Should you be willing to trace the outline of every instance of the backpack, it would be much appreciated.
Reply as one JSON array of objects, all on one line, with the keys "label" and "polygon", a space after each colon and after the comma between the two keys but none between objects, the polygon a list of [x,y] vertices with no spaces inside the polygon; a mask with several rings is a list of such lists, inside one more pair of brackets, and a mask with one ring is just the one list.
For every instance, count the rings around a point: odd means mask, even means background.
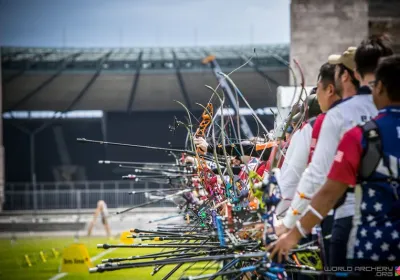
[{"label": "backpack", "polygon": [[[366,146],[363,152],[362,157],[360,163],[358,180],[361,182],[366,182],[372,175],[376,169],[383,155],[381,139],[378,127],[374,120],[371,120],[363,124],[357,126],[363,130],[363,136],[366,141]],[[355,188],[348,188],[346,192],[339,200],[333,209],[336,209],[342,205],[345,201],[347,193],[353,193]],[[392,172],[389,165],[385,164],[389,170],[389,174],[392,175]]]}]

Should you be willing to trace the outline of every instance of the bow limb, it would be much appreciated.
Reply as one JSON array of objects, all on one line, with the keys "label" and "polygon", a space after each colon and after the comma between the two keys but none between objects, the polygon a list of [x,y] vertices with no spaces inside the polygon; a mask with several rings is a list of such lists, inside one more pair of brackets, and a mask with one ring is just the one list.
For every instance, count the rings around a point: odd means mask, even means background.
[{"label": "bow limb", "polygon": [[294,90],[294,94],[293,96],[290,104],[293,104],[293,102],[295,98],[297,91],[297,77],[295,72],[293,68],[290,64],[291,63],[275,53],[273,53],[269,51],[266,52],[270,54],[270,55],[278,61],[282,63],[283,64],[288,67],[293,79],[293,83],[295,88]]},{"label": "bow limb", "polygon": [[[238,134],[240,146],[242,156],[244,156],[244,151],[241,140],[240,120],[240,114],[239,110],[237,110],[236,115],[236,119]],[[237,93],[235,90],[235,95],[237,106],[237,108],[240,108],[239,103],[239,98]],[[247,163],[245,163],[245,166],[248,173],[249,171],[249,169]],[[258,137],[258,134],[255,135]],[[258,124],[257,125],[258,127]]]},{"label": "bow limb", "polygon": [[255,118],[259,123],[265,132],[266,133],[268,134],[268,130],[267,129],[258,117],[256,113],[252,107],[250,105],[241,92],[229,76],[222,72],[219,72],[219,74],[223,76],[231,85],[239,95],[242,99],[246,105],[251,111]]},{"label": "bow limb", "polygon": [[[221,116],[223,116],[223,105],[225,101],[225,96],[223,92],[222,93],[223,98],[221,98],[219,94],[216,91],[216,89],[214,89],[211,87],[207,85],[206,86],[207,88],[214,92],[215,96],[217,96],[221,104],[220,110],[221,112]],[[241,155],[244,155],[244,153],[242,145],[240,145],[241,149]],[[238,124],[238,128],[239,134],[240,136],[240,133],[239,122],[237,122]],[[231,143],[230,139],[229,138],[225,138],[229,140],[227,141]],[[238,140],[239,139],[240,141],[241,137],[239,136]],[[224,130],[222,129],[224,128],[220,127],[221,130]],[[231,120],[232,120],[231,116],[229,116]],[[236,136],[236,132],[235,130],[235,134]],[[214,121],[213,124],[214,126]]]},{"label": "bow limb", "polygon": [[[231,166],[232,165],[228,162],[228,158],[225,146],[225,138],[224,127],[224,123],[223,106],[225,101],[225,97],[223,94],[221,99],[221,97],[217,92],[217,91],[212,88],[208,86],[205,87],[210,88],[208,89],[212,90],[219,100],[221,104],[220,111],[221,109],[221,134],[223,149],[223,153],[225,158],[226,164],[226,169],[228,173],[231,178],[232,181],[234,176]],[[216,146],[215,137],[213,137],[213,144],[215,152],[215,156],[216,154]],[[199,105],[203,107],[201,104],[197,104]]]},{"label": "bow limb", "polygon": [[[191,119],[190,112],[186,105],[185,106],[182,102],[175,100],[175,102],[176,102],[182,106],[185,110],[187,114],[189,123],[190,130],[190,132],[193,127],[192,121]],[[195,151],[195,147],[193,139],[193,137],[192,133],[188,132],[190,141],[191,143],[192,150]]]},{"label": "bow limb", "polygon": [[[227,76],[229,76],[235,72],[246,66],[252,60],[255,55],[254,53],[245,63],[238,67],[232,70]],[[211,62],[211,61],[215,59],[215,56],[209,56],[206,58],[202,60],[203,64],[206,64]],[[214,93],[215,95],[216,93],[216,92],[219,88],[221,85],[221,81],[220,81],[215,89],[216,90],[212,89]],[[209,103],[211,102],[211,98],[209,102]],[[210,97],[212,98],[214,96]],[[205,86],[208,87],[210,86]]]},{"label": "bow limb", "polygon": [[[217,97],[220,101],[221,105],[220,110],[221,108],[221,121],[223,117],[223,107],[225,99],[225,96],[223,92],[222,93],[222,99],[220,96],[217,92],[216,90],[209,86],[205,86],[209,89],[212,90]],[[239,144],[240,150],[242,157],[244,154],[244,152],[242,144],[240,140],[241,140],[240,127],[239,117],[239,113],[237,110],[237,126],[239,138]],[[222,140],[223,147],[223,151],[225,151],[224,155],[227,160],[226,152],[226,149],[224,145],[224,138],[225,138],[224,136]],[[237,95],[236,93],[236,98],[237,104],[239,104]],[[246,168],[247,170],[249,169],[247,163],[245,163]],[[230,175],[233,179],[233,173],[232,171]],[[223,127],[221,127],[221,131],[223,134]],[[227,165],[231,165],[228,163],[227,161]],[[229,140],[228,138],[228,142],[230,142]],[[230,74],[233,73],[232,71]],[[230,118],[232,117],[230,116],[229,116]],[[215,138],[212,139],[215,140]],[[215,147],[215,142],[214,145]]]},{"label": "bow limb", "polygon": [[[256,113],[255,112],[241,93],[240,91],[235,84],[229,77],[229,76],[223,73],[219,72],[228,82],[235,90],[237,103],[238,101],[238,95],[240,95],[242,99],[243,99],[247,106],[252,112],[253,117],[256,121],[256,123],[262,124],[261,125],[266,133],[269,134],[268,130],[266,128],[258,117]],[[257,197],[262,206],[261,192],[259,192],[258,194],[257,192]],[[250,174],[248,165],[246,163],[246,168]],[[257,165],[255,165],[254,170],[250,170],[254,172],[257,167]],[[222,121],[221,126],[223,126],[223,118],[222,116],[221,121]],[[241,145],[242,153],[243,155],[244,153],[243,148]],[[261,156],[261,158],[264,152],[265,152],[266,148],[265,148]],[[250,178],[251,181],[254,178]],[[225,151],[225,146],[223,150]],[[250,197],[250,199],[252,195],[251,193]],[[224,145],[224,142],[221,143]],[[226,156],[226,153],[223,154]],[[259,131],[259,127],[258,125],[258,129]],[[238,130],[240,131],[239,127]]]},{"label": "bow limb", "polygon": [[[204,185],[206,189],[212,187],[210,186],[209,175],[210,170],[208,167],[206,162],[202,157],[201,159],[200,154],[204,154],[206,153],[199,148],[201,147],[196,147],[195,151],[196,153],[196,158],[198,161],[198,172],[200,176],[200,179]],[[204,110],[202,114],[202,119],[198,129],[197,130],[195,134],[196,137],[205,137],[205,131],[210,124],[212,120],[213,112],[213,107],[211,103],[208,103]]]},{"label": "bow limb", "polygon": [[[210,127],[212,132],[213,132],[213,138],[212,136],[213,142],[213,156],[215,157],[216,161],[217,170],[222,179],[223,178],[223,174],[220,167],[218,160],[218,159],[216,151],[215,138],[215,131],[214,122],[212,122]],[[205,111],[209,113],[208,109],[204,106],[202,104],[196,103],[198,105],[202,107]],[[221,129],[222,131],[222,128]]]},{"label": "bow limb", "polygon": [[[253,118],[255,119],[257,124],[260,124],[264,131],[268,136],[269,132],[267,129],[258,117],[256,113],[252,107],[250,105],[238,88],[229,76],[221,72],[218,74],[221,74],[231,85],[235,90],[236,94],[240,96],[245,103],[247,107],[251,110]],[[267,147],[265,147],[260,157],[263,155]],[[253,168],[255,169],[257,166],[257,165]],[[253,169],[252,171],[254,171]]]},{"label": "bow limb", "polygon": [[[213,155],[215,157],[216,161],[217,170],[220,176],[223,177],[223,176],[220,165],[218,159],[216,151],[216,147],[214,144]],[[213,142],[215,138],[215,134],[214,123],[215,122],[211,121],[210,127],[213,132]],[[203,104],[195,103],[200,106],[204,109],[205,113],[206,112],[210,115],[212,115],[208,108],[202,105]],[[214,92],[213,94],[215,94]]]},{"label": "bow limb", "polygon": [[[298,106],[299,105],[301,100],[302,100],[302,95],[305,93],[307,99],[307,93],[305,87],[305,80],[304,73],[300,64],[295,58],[294,60],[293,60],[301,75],[301,81],[300,86],[301,84],[301,89],[298,100],[297,101],[294,105],[294,106]],[[291,122],[294,116],[294,111],[292,110],[282,132],[281,137],[280,135],[277,139],[279,143],[285,136],[285,134],[290,125]],[[274,157],[272,162],[271,165],[271,169],[277,167],[277,165],[283,155],[282,151],[281,151],[280,147],[278,147],[280,154],[279,158],[275,157]],[[294,132],[295,131],[291,132],[294,133]]]}]

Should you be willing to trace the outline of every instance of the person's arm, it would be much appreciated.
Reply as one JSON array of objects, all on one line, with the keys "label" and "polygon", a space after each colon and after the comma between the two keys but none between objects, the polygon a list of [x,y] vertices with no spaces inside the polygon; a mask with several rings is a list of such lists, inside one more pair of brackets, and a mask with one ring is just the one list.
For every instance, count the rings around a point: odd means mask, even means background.
[{"label": "person's arm", "polygon": [[[227,154],[231,156],[246,156],[256,157],[266,161],[269,157],[271,152],[271,148],[267,148],[263,153],[262,149],[257,151],[256,146],[252,143],[248,141],[246,141],[239,143],[234,143],[225,145],[225,149]],[[214,146],[211,144],[206,142],[205,138],[199,137],[198,138],[194,138],[194,142],[196,146],[200,147],[200,149],[209,153],[214,153]],[[221,145],[216,146],[216,153],[222,155],[224,154],[224,147]],[[243,150],[243,155],[242,154],[242,148]]]},{"label": "person's arm", "polygon": [[311,162],[308,167],[303,173],[290,207],[285,216],[283,223],[286,228],[290,229],[294,227],[296,222],[304,212],[309,204],[311,199],[322,186],[325,182],[336,152],[340,140],[340,136],[343,120],[342,116],[338,110],[332,112],[328,112],[322,125],[321,130],[315,151]]},{"label": "person's arm", "polygon": [[333,164],[328,176],[328,180],[312,199],[304,216],[297,222],[295,227],[287,233],[283,235],[278,241],[267,248],[271,252],[270,259],[277,255],[279,263],[282,259],[282,255],[288,256],[290,249],[294,248],[301,238],[311,232],[313,227],[323,219],[346,191],[348,187],[356,184],[358,171],[362,154],[362,145],[361,147],[362,132],[360,128],[356,127],[345,134],[338,147]]},{"label": "person's arm", "polygon": [[[248,141],[246,141],[239,143],[225,144],[225,149],[228,155],[232,156],[250,156],[259,158],[264,161],[268,160],[271,152],[271,148],[266,148],[265,151],[256,149],[256,145]],[[203,137],[198,137],[193,140],[195,145],[200,148],[200,149],[209,153],[214,153],[214,148],[212,144],[208,143]],[[224,155],[223,149],[224,148],[221,144],[216,147],[216,154]],[[242,154],[242,148],[243,150],[243,155]]]},{"label": "person's arm", "polygon": [[[226,153],[232,156],[242,156],[242,148],[245,156],[257,157],[258,159],[261,155],[262,151],[257,151],[256,149],[256,145],[250,142],[247,141],[240,143],[234,143],[225,145]],[[270,155],[271,149],[267,148],[263,154],[261,159],[264,160],[268,159],[269,155]],[[217,154],[223,154],[223,147],[222,145],[218,145],[216,149]],[[212,144],[209,144],[207,148],[207,152],[212,153],[214,148]]]},{"label": "person's arm", "polygon": [[296,131],[295,132],[292,137],[291,142],[289,145],[284,158],[281,169],[281,174],[284,174],[287,167],[288,167],[288,163],[294,152],[296,144],[296,139],[300,133],[301,129],[300,129]]},{"label": "person's arm", "polygon": [[279,204],[275,212],[279,216],[285,212],[289,207],[296,191],[297,184],[298,184],[302,174],[307,166],[307,164],[310,148],[312,128],[311,125],[307,124],[300,130],[295,133],[292,138],[291,142],[287,151],[286,157],[281,170],[281,180],[279,181],[279,185],[281,192],[282,196],[282,200]]}]

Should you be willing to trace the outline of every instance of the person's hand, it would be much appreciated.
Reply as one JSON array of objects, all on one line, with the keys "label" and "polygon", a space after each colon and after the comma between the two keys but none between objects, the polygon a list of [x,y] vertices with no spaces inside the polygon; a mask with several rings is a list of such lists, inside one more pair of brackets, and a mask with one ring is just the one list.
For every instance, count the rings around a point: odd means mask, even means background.
[{"label": "person's hand", "polygon": [[217,184],[219,185],[223,185],[224,181],[221,177],[222,176],[217,175]]},{"label": "person's hand", "polygon": [[196,147],[200,148],[203,152],[207,152],[208,144],[204,138],[200,137],[195,137],[194,136],[193,141]]},{"label": "person's hand", "polygon": [[190,156],[186,156],[184,160],[185,165],[186,164],[189,164],[194,165],[195,161],[195,160],[194,158]]},{"label": "person's hand", "polygon": [[283,223],[280,221],[278,221],[277,225],[274,226],[275,232],[275,234],[279,237],[283,235],[283,234],[288,232],[289,230],[289,229],[285,227]]},{"label": "person's hand", "polygon": [[272,261],[274,258],[277,258],[277,262],[280,263],[283,261],[282,256],[284,256],[285,260],[288,260],[288,255],[290,250],[294,248],[298,243],[301,237],[298,236],[294,230],[290,231],[290,232],[282,234],[280,238],[276,241],[272,243],[267,247],[267,251],[271,252],[270,256],[269,256]]}]

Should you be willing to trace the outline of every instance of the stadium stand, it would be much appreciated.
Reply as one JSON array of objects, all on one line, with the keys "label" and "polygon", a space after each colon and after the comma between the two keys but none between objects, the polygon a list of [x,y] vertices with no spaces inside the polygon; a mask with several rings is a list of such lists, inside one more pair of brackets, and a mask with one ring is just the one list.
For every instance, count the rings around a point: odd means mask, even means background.
[{"label": "stadium stand", "polygon": [[189,107],[194,107],[196,102],[204,102],[209,94],[204,85],[216,86],[217,82],[208,65],[203,65],[201,60],[208,55],[215,55],[224,72],[229,72],[240,66],[253,55],[252,61],[234,74],[235,79],[252,106],[273,105],[277,85],[288,85],[288,69],[282,61],[289,59],[289,45],[274,45],[270,46],[250,46],[194,48],[122,48],[118,49],[96,48],[89,49],[71,48],[60,49],[38,48],[2,48],[2,64],[4,76],[3,86],[5,98],[4,107],[6,111],[17,110],[57,110],[62,111],[68,109],[117,111],[182,110],[173,100],[185,102]]},{"label": "stadium stand", "polygon": [[[244,64],[253,55],[252,61],[233,74],[233,79],[253,108],[276,107],[276,86],[288,84],[289,71],[284,62],[289,59],[289,45],[273,45],[269,46],[243,46],[156,48],[60,48],[23,48],[5,47],[1,48],[4,97],[3,107],[4,117],[4,144],[6,148],[6,179],[16,193],[6,204],[7,209],[31,209],[34,200],[18,196],[18,190],[33,189],[32,185],[18,185],[18,182],[33,182],[31,166],[31,150],[29,133],[43,126],[35,135],[33,160],[35,179],[41,187],[66,191],[71,188],[69,181],[121,180],[121,175],[130,171],[115,171],[96,163],[100,160],[173,161],[168,154],[147,150],[95,145],[83,145],[75,141],[78,137],[165,147],[171,142],[173,147],[183,148],[187,131],[183,128],[177,129],[174,137],[168,129],[174,118],[185,121],[186,112],[175,100],[181,101],[188,106],[194,116],[200,116],[203,109],[195,103],[206,104],[212,94],[204,85],[217,86],[217,80],[209,65],[204,65],[201,60],[209,55],[215,55],[223,71],[228,73]],[[51,111],[61,112],[73,110],[101,110],[102,117],[90,119],[52,119]],[[39,197],[37,207],[74,207],[76,201],[66,193],[64,201],[55,201],[50,197]],[[93,206],[100,197],[86,198],[86,194],[82,192],[82,199],[87,208]],[[259,115],[266,126],[273,128],[273,115]],[[253,119],[250,115],[248,121],[253,130],[258,131]],[[95,183],[90,183],[90,188],[101,188]],[[215,99],[215,108],[220,107]],[[114,198],[108,198],[112,204]],[[107,184],[100,186],[107,189]],[[78,188],[79,182],[73,186]],[[241,100],[240,106],[245,107]]]}]

